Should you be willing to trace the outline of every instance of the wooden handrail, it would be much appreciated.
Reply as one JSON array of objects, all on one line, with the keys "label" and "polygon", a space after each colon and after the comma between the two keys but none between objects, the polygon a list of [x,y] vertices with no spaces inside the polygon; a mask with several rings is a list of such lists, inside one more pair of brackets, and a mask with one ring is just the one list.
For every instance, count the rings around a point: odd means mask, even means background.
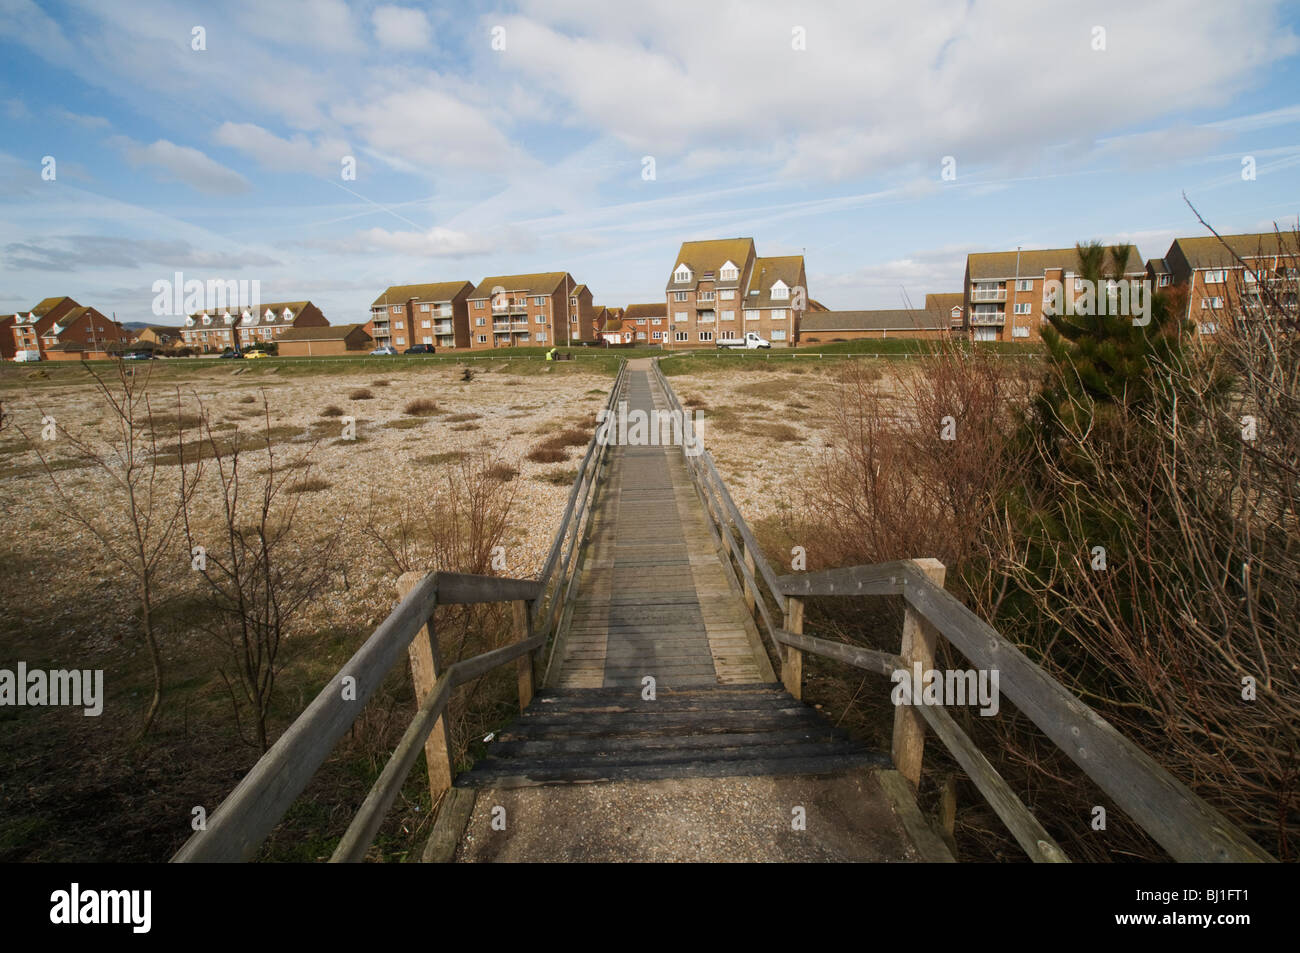
[{"label": "wooden handrail", "polygon": [[[916,566],[904,561],[781,577],[777,585],[790,597],[809,595],[844,596],[901,594],[906,604],[980,669],[999,672],[999,690],[1103,791],[1177,861],[1274,861],[1272,857],[1216,809],[1204,801],[942,587],[934,584]],[[1061,861],[1065,856],[942,706],[916,705],[922,715],[1027,852],[1034,860]],[[786,644],[881,673],[890,655],[781,631],[777,637]]]},{"label": "wooden handrail", "polygon": [[415,763],[438,718],[449,703],[453,688],[479,677],[497,667],[525,656],[540,646],[544,639],[541,635],[490,651],[452,665],[438,681],[435,688],[424,701],[331,857],[331,862],[359,862],[363,860],[386,815]]},{"label": "wooden handrail", "polygon": [[448,605],[533,598],[541,584],[536,581],[437,572],[423,577],[215,810],[203,830],[194,833],[171,859],[175,862],[227,862],[253,859],[260,847],[367,704],[375,691],[439,604]]}]

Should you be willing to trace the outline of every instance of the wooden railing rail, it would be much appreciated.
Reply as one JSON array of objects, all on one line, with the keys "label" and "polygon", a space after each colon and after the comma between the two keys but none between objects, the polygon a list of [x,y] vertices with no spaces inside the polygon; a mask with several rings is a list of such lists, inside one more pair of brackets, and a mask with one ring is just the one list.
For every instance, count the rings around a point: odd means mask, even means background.
[{"label": "wooden railing rail", "polygon": [[[799,632],[779,631],[776,636],[788,648],[784,673],[790,690],[790,673],[802,670],[798,659],[805,650],[883,675],[910,671],[917,661],[927,670],[933,668],[937,637],[943,637],[980,670],[999,672],[999,690],[1176,861],[1270,861],[1275,859],[1144,752],[942,587],[942,565],[933,560],[915,560],[783,576],[776,583],[792,605],[809,596],[902,595],[905,601],[903,649],[898,656],[810,637]],[[943,706],[916,703],[898,706],[893,749],[897,769],[916,786],[920,775],[922,738],[914,724],[923,718],[1033,860],[1055,862],[1068,859]]]},{"label": "wooden railing rail", "polygon": [[[607,457],[608,443],[599,440],[600,430],[599,424],[587,446],[539,578],[541,588],[532,605],[538,633],[547,639],[555,633],[562,612],[569,599],[577,572],[576,555],[581,548],[590,519],[591,508]],[[626,360],[620,366],[603,409],[607,415],[613,413],[626,380]]]}]

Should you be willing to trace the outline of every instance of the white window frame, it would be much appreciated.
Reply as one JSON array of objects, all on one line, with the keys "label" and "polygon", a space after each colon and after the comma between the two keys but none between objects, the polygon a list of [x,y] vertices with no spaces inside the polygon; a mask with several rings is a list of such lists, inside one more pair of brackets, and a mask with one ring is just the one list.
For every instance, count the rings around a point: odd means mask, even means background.
[{"label": "white window frame", "polygon": [[735,289],[723,289],[717,293],[721,301],[722,300],[734,300],[735,296]]},{"label": "white window frame", "polygon": [[774,283],[770,290],[770,300],[789,300],[789,287],[782,281],[778,280],[778,282]]},{"label": "white window frame", "polygon": [[683,312],[675,312],[675,321],[680,322],[686,322],[687,318],[687,312],[681,311]]},{"label": "white window frame", "polygon": [[487,338],[486,334],[478,334],[477,337],[478,343],[487,343]]},{"label": "white window frame", "polygon": [[728,260],[719,270],[719,280],[726,281],[737,281],[739,277],[739,271],[738,267]]},{"label": "white window frame", "polygon": [[757,309],[744,309],[744,321],[756,321],[760,319],[760,311]]},{"label": "white window frame", "polygon": [[714,338],[713,331],[698,331],[698,338],[700,342],[712,342]]},{"label": "white window frame", "polygon": [[785,329],[773,329],[770,333],[771,339],[774,341],[780,340],[782,341],[786,340],[787,333]]},{"label": "white window frame", "polygon": [[689,292],[682,291],[673,292],[674,301],[680,303],[688,301],[689,297]]},{"label": "white window frame", "polygon": [[680,264],[673,274],[673,279],[675,283],[687,282],[691,280],[692,274],[691,270],[683,264]]},{"label": "white window frame", "polygon": [[420,311],[426,313],[431,310],[431,305],[427,303],[421,303],[420,306]]},{"label": "white window frame", "polygon": [[652,331],[652,340],[661,340],[664,332],[660,331]]},{"label": "white window frame", "polygon": [[720,315],[720,320],[725,321],[735,321],[735,314],[734,310],[723,310]]},{"label": "white window frame", "polygon": [[683,331],[678,331],[674,333],[676,342],[689,342],[689,332]]},{"label": "white window frame", "polygon": [[1218,270],[1207,270],[1204,274],[1204,283],[1208,285],[1211,284],[1220,284],[1225,283],[1225,271],[1220,269]]},{"label": "white window frame", "polygon": [[1013,331],[1013,338],[1029,338],[1029,328],[1026,326],[1013,326],[1012,333]]},{"label": "white window frame", "polygon": [[1031,314],[1031,302],[1024,302],[1014,304],[1014,314],[1019,315],[1027,315]]},{"label": "white window frame", "polygon": [[786,309],[773,309],[770,313],[771,319],[775,321],[783,321],[787,319]]}]

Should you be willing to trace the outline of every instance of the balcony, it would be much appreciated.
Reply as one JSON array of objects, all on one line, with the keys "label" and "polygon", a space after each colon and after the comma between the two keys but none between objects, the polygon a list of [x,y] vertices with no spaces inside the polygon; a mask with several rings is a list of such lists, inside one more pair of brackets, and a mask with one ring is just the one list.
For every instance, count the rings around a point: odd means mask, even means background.
[{"label": "balcony", "polygon": [[435,334],[440,335],[453,334],[453,324],[449,321],[436,323],[433,329]]},{"label": "balcony", "polygon": [[493,302],[492,307],[493,314],[514,313],[518,313],[526,311],[526,299],[519,299],[517,300],[507,301],[503,303]]},{"label": "balcony", "polygon": [[1005,302],[1006,298],[1006,292],[1005,288],[973,288],[971,292],[971,302]]},{"label": "balcony", "polygon": [[973,312],[971,318],[971,324],[974,326],[1002,326],[1005,322],[1005,311],[999,310],[1000,311]]}]

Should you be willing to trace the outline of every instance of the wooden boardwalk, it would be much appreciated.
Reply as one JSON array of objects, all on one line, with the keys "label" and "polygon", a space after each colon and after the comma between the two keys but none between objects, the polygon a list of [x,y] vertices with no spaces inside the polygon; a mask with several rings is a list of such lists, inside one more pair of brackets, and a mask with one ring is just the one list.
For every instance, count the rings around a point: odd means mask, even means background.
[{"label": "wooden boardwalk", "polygon": [[[560,689],[640,687],[645,676],[653,676],[660,691],[776,681],[775,676],[742,593],[720,559],[718,543],[686,468],[681,446],[619,446],[612,448],[610,470],[593,510],[590,538],[580,570],[574,606],[559,632],[558,667],[548,683]],[[643,361],[631,364],[624,394],[628,411],[668,410],[666,398]]]}]

